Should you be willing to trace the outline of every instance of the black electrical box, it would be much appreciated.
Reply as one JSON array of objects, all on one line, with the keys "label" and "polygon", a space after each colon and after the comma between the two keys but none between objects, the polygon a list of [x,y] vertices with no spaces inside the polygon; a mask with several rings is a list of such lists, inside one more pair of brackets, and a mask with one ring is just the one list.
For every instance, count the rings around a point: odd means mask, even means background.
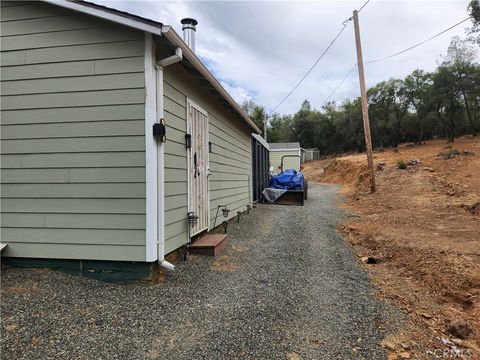
[{"label": "black electrical box", "polygon": [[166,140],[166,132],[165,121],[162,117],[162,119],[160,119],[160,123],[155,123],[153,126],[153,136],[158,137],[161,142],[165,142]]}]

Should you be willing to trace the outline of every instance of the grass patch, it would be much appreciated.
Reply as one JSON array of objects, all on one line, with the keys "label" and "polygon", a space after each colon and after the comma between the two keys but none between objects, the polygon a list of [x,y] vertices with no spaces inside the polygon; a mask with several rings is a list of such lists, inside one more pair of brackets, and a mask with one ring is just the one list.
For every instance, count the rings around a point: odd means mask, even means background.
[{"label": "grass patch", "polygon": [[402,159],[397,161],[397,169],[399,169],[403,170],[407,169],[407,163]]},{"label": "grass patch", "polygon": [[460,151],[452,148],[452,149],[449,150],[445,152],[440,152],[437,156],[445,160],[452,158],[460,154]]}]

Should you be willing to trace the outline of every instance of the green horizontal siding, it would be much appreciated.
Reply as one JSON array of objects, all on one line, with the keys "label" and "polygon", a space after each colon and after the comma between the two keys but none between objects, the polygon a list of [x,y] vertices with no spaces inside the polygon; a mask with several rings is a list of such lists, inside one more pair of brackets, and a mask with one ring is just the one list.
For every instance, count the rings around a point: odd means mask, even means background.
[{"label": "green horizontal siding", "polygon": [[103,28],[87,29],[78,29],[67,31],[57,31],[42,33],[33,33],[26,35],[2,36],[2,51],[8,51],[41,48],[49,48],[65,46],[115,42],[120,41],[137,40],[141,41],[144,37],[143,32],[135,32],[124,27],[116,26],[105,27],[105,24]]},{"label": "green horizontal siding", "polygon": [[131,245],[142,246],[145,240],[145,230],[115,229],[75,229],[71,228],[67,229],[49,228],[15,228],[1,228],[1,234],[2,238],[9,239],[9,242],[18,243],[29,243],[72,244],[78,244],[93,245],[97,244],[110,245],[121,245],[126,246]]},{"label": "green horizontal siding", "polygon": [[41,79],[34,79],[3,82],[1,88],[2,95],[33,94],[66,92],[66,93],[82,91],[103,90],[112,90],[134,88],[142,89],[144,86],[144,81],[135,73],[128,73],[126,74],[112,74],[106,75],[86,76],[62,78],[53,78],[48,81]]},{"label": "green horizontal siding", "polygon": [[145,149],[144,118],[145,114],[144,33],[42,2],[2,2],[0,31],[1,35],[1,190],[2,212],[0,236],[3,242],[9,244],[5,256],[22,257],[140,261],[145,260]]},{"label": "green horizontal siding", "polygon": [[1,180],[2,184],[37,183],[129,183],[145,183],[145,176],[144,167],[132,167],[112,168],[100,167],[78,168],[70,167],[72,168],[31,168],[9,169],[3,169],[1,173]]},{"label": "green horizontal siding", "polygon": [[179,195],[183,195],[187,194],[187,183],[183,180],[181,179],[177,181],[171,181],[165,184],[165,194],[168,196]]},{"label": "green horizontal siding", "polygon": [[138,135],[143,136],[144,132],[144,119],[139,120],[98,122],[88,122],[66,123],[32,124],[10,125],[4,125],[2,129],[1,140],[23,139],[37,139],[86,137],[98,137],[127,136]]},{"label": "green horizontal siding", "polygon": [[37,139],[28,139],[2,140],[1,152],[5,154],[44,153],[58,153],[81,152],[99,152],[130,151],[141,151],[145,150],[144,136],[113,136],[111,137],[76,137],[51,139],[47,138]]},{"label": "green horizontal siding", "polygon": [[165,160],[165,166],[171,169],[186,169],[187,159],[186,157],[170,153],[167,154],[169,155]]},{"label": "green horizontal siding", "polygon": [[[145,214],[145,199],[130,199],[126,198],[122,199],[86,198],[33,198],[29,199],[23,198],[4,198],[2,201],[2,212],[9,213],[15,212],[22,213],[80,213],[119,214]],[[9,240],[4,238],[1,242]],[[2,226],[7,224],[2,223]]]},{"label": "green horizontal siding", "polygon": [[40,4],[37,2],[27,2],[17,1],[15,2],[10,2],[10,6],[2,9],[2,14],[1,19],[2,23],[9,21],[16,21],[28,19],[48,18],[53,17],[71,15],[75,13],[70,10],[65,9],[61,7],[54,7],[44,4]]},{"label": "green horizontal siding", "polygon": [[167,141],[165,145],[165,233],[166,243],[165,248],[167,253],[187,243],[187,158],[187,154],[185,146],[186,122],[186,99],[185,95],[179,92],[166,81],[164,83],[164,105],[165,117],[167,128]]},{"label": "green horizontal siding", "polygon": [[[105,64],[117,65],[123,63],[123,72],[134,69],[143,58],[144,49],[140,41],[122,41],[111,43],[93,44],[69,46],[57,47],[53,53],[50,49],[35,49],[25,50],[25,64],[33,64],[54,63],[60,61],[86,61],[99,60],[93,62],[96,66],[96,73],[99,74],[105,70]],[[113,60],[108,62],[108,57]]]},{"label": "green horizontal siding", "polygon": [[[210,153],[210,167],[211,171],[210,182],[210,208],[211,226],[213,226],[217,205],[227,205],[230,210],[229,219],[236,216],[237,211],[246,211],[246,205],[251,203],[251,199],[249,184],[251,173],[251,155],[250,130],[240,123],[239,119],[229,113],[204,89],[197,85],[195,81],[180,67],[175,65],[165,69],[164,74],[165,81],[164,88],[165,118],[168,126],[167,133],[167,142],[165,146],[166,210],[166,252],[171,251],[181,246],[187,242],[187,173],[187,164],[185,143],[186,121],[186,103],[188,98],[194,101],[207,111],[209,116],[209,137],[212,144],[212,153]],[[221,216],[217,221],[217,226],[225,219]]]},{"label": "green horizontal siding", "polygon": [[17,0],[16,1],[4,0],[0,2],[0,8],[4,8],[8,7],[19,6],[27,4],[32,3],[31,1],[21,1],[21,2]]},{"label": "green horizontal siding", "polygon": [[3,227],[28,228],[53,228],[58,229],[63,228],[68,229],[73,228],[96,229],[124,229],[145,230],[145,220],[144,215],[126,214],[96,214],[74,213],[7,213],[2,216]]},{"label": "green horizontal siding", "polygon": [[33,184],[2,184],[1,198],[117,198],[121,199],[126,198],[145,198],[145,187],[144,183],[104,183],[64,184],[64,183],[53,186],[50,184],[42,184],[37,183]]},{"label": "green horizontal siding", "polygon": [[[187,194],[180,194],[178,195],[166,195],[165,198],[165,209],[167,212],[171,210],[181,208],[185,208],[185,207],[187,203]],[[183,219],[184,218],[185,220],[187,216],[185,211]],[[180,220],[182,219],[177,219]],[[168,234],[167,237],[168,239]]]},{"label": "green horizontal siding", "polygon": [[[126,73],[139,72],[143,71],[144,62],[143,57],[133,56],[128,58],[112,59],[108,58],[104,59],[77,61],[63,60],[66,62],[56,62],[44,64],[35,64],[8,66],[14,64],[3,63],[4,59],[2,54],[2,63],[6,67],[2,67],[0,74],[4,81],[10,80],[39,79],[81,76]],[[59,54],[61,50],[55,49],[51,51],[53,60],[55,54]],[[6,62],[10,57],[5,56]],[[105,56],[111,56],[110,53]]]},{"label": "green horizontal siding", "polygon": [[120,89],[118,90],[102,90],[75,92],[49,93],[41,94],[11,95],[2,95],[2,100],[1,104],[2,110],[13,110],[51,108],[55,108],[89,106],[97,106],[121,104],[141,104],[145,98],[144,89]]},{"label": "green horizontal siding", "polygon": [[40,168],[71,168],[100,167],[104,168],[117,167],[145,167],[145,156],[144,151],[132,152],[128,152],[76,153],[33,154],[9,154],[1,155],[0,162],[1,169],[12,169],[27,168],[31,169]]},{"label": "green horizontal siding", "polygon": [[59,259],[66,258],[99,260],[134,261],[131,259],[138,259],[137,262],[145,258],[145,244],[135,246],[131,245],[95,244],[74,244],[72,243],[60,244],[29,242],[21,242],[15,243],[11,242],[6,253],[5,251],[4,256],[27,258],[31,257],[40,258],[48,258]]},{"label": "green horizontal siding", "polygon": [[34,109],[10,111],[2,111],[2,125],[29,124],[42,123],[40,124],[53,123],[81,122],[94,121],[103,121],[112,120],[116,121],[137,119],[144,110],[144,104],[128,105],[119,105],[82,107]]},{"label": "green horizontal siding", "polygon": [[1,31],[1,37],[44,33],[61,31],[85,29],[101,27],[105,27],[105,24],[99,19],[92,17],[88,18],[79,14],[75,14],[71,15],[65,15],[57,17],[54,21],[48,17],[33,18],[29,19],[5,22],[2,22]]}]

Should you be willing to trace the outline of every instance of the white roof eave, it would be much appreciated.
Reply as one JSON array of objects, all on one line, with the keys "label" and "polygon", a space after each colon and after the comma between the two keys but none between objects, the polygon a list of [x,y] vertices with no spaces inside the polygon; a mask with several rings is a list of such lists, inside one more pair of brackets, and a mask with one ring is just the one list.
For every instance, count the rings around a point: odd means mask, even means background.
[{"label": "white roof eave", "polygon": [[66,0],[41,0],[44,2],[79,12],[97,17],[117,23],[139,30],[151,33],[157,35],[161,35],[162,31],[162,24],[158,22],[158,25],[152,25],[133,19],[128,18],[124,16],[118,15],[98,9],[87,6],[78,2],[74,2]]},{"label": "white roof eave", "polygon": [[270,146],[269,145],[261,135],[257,134],[252,134],[252,136],[260,142],[263,146],[269,150],[270,150]]}]

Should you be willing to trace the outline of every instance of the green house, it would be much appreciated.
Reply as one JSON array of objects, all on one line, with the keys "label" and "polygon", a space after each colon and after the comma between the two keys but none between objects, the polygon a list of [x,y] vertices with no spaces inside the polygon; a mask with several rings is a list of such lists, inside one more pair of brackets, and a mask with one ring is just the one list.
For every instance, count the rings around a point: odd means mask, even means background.
[{"label": "green house", "polygon": [[245,210],[252,202],[251,132],[261,132],[194,53],[195,20],[185,18],[183,40],[170,26],[92,3],[77,1],[1,1],[1,242],[8,245],[2,255],[3,259],[52,259],[117,262],[151,264],[164,261],[166,255],[188,243],[190,238],[212,228],[219,204],[230,209],[228,219]]}]

